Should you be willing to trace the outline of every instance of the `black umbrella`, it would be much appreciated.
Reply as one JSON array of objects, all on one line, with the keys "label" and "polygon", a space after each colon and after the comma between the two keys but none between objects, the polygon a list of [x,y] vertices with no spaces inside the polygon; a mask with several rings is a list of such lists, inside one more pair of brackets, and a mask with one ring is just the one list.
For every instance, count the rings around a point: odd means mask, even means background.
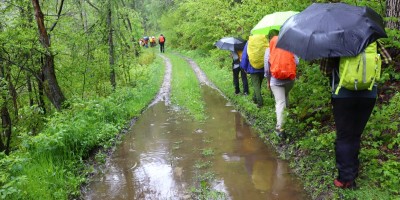
[{"label": "black umbrella", "polygon": [[228,50],[232,51],[243,50],[244,47],[246,43],[246,41],[240,38],[232,37],[225,37],[217,41],[214,45],[218,47],[219,49]]},{"label": "black umbrella", "polygon": [[362,52],[369,44],[375,41],[379,38],[387,37],[385,30],[382,17],[369,7],[362,7],[354,6],[342,3],[314,3],[303,11],[298,14],[293,16],[286,21],[281,28],[277,47],[290,51],[306,60],[310,60],[327,57],[355,56]]}]

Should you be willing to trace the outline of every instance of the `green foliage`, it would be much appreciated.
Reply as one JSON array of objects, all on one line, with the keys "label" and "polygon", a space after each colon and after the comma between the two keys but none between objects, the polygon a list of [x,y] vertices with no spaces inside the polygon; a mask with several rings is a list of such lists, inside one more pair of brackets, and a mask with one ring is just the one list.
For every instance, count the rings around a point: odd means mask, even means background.
[{"label": "green foliage", "polygon": [[152,63],[156,56],[154,51],[151,51],[154,49],[147,49],[147,51],[146,51],[139,57],[138,62],[141,66],[142,65],[146,66]]},{"label": "green foliage", "polygon": [[[85,180],[85,167],[82,160],[90,156],[90,152],[99,147],[111,147],[115,142],[117,133],[125,126],[126,121],[138,116],[158,91],[162,81],[163,67],[160,67],[161,62],[158,60],[150,66],[143,66],[143,70],[148,71],[138,80],[135,88],[128,87],[119,89],[110,96],[101,98],[84,100],[78,98],[70,100],[70,109],[55,114],[48,119],[42,132],[36,136],[23,135],[20,151],[15,152],[9,157],[1,156],[0,164],[4,170],[0,171],[0,194],[7,199],[67,199],[80,195],[80,186]],[[104,155],[98,153],[95,158],[100,162],[104,161]]]},{"label": "green foliage", "polygon": [[205,148],[207,149],[202,149],[202,153],[201,151],[202,156],[206,157],[213,156],[215,154],[214,150],[210,148]]},{"label": "green foliage", "polygon": [[164,15],[160,21],[160,26],[163,31],[169,38],[169,42],[172,46],[187,49],[196,49],[205,52],[213,48],[214,43],[219,39],[225,36],[233,36],[240,37],[247,39],[253,26],[266,15],[278,11],[296,10],[303,9],[308,6],[312,2],[303,0],[296,1],[248,0],[244,0],[240,3],[235,3],[231,0],[203,0],[195,1],[185,0],[174,5],[174,9]]},{"label": "green foliage", "polygon": [[178,106],[186,112],[195,119],[200,121],[206,119],[204,104],[201,94],[201,89],[197,78],[188,62],[187,62],[182,58],[176,55],[168,54],[173,66],[172,71],[172,77],[173,77],[171,85],[171,98],[172,102]]},{"label": "green foliage", "polygon": [[3,170],[0,170],[0,199],[11,199],[10,196],[12,196],[19,197],[14,199],[21,199],[21,194],[20,196],[21,190],[17,187],[21,184],[20,183],[26,179],[26,176],[14,176],[14,173],[19,172],[20,172],[22,168],[22,164],[27,161],[26,160],[16,156],[12,157],[6,156],[2,151],[0,154],[0,168]]},{"label": "green foliage", "polygon": [[206,172],[196,177],[198,185],[194,187],[191,188],[192,198],[200,200],[205,199],[213,199],[217,200],[221,199],[226,199],[226,194],[213,188],[213,182],[215,179],[215,174],[211,172]]}]

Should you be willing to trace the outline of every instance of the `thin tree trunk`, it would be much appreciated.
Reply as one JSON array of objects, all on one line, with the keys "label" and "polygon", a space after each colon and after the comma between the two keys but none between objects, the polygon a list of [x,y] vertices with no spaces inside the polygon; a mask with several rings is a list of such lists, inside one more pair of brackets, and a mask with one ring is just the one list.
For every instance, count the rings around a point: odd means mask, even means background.
[{"label": "thin tree trunk", "polygon": [[[38,89],[38,106],[43,109],[43,111],[45,114],[47,110],[46,109],[44,99],[43,100],[44,94],[44,88],[43,84],[44,80],[44,76],[41,70],[38,73],[38,75],[39,79],[37,79]],[[43,62],[43,60],[41,57],[41,61]]]},{"label": "thin tree trunk", "polygon": [[32,91],[33,93],[32,89],[31,76],[27,71],[26,73],[26,80],[27,88],[29,96],[29,105],[32,106],[34,105],[34,101],[32,95]]},{"label": "thin tree trunk", "polygon": [[[83,29],[84,29],[87,38],[88,37],[89,37],[88,29],[88,25],[87,16],[86,12],[82,5],[83,5],[83,0],[78,0],[79,7],[81,12],[80,13],[81,20]],[[86,84],[86,75],[88,71],[88,68],[86,64],[85,67],[83,74],[83,78],[82,91],[81,98],[83,99],[85,94]],[[92,56],[91,55],[90,48],[90,44],[88,40],[86,40],[86,47],[87,61],[90,61]]]},{"label": "thin tree trunk", "polygon": [[17,101],[18,95],[13,83],[12,84],[11,75],[11,71],[10,67],[6,66],[6,72],[5,77],[8,83],[8,85],[9,93],[12,99],[14,109],[14,113],[15,119],[18,119],[18,108]]},{"label": "thin tree trunk", "polygon": [[9,155],[10,149],[10,145],[12,129],[11,127],[12,127],[10,115],[8,111],[7,104],[5,103],[3,103],[1,110],[2,126],[3,130],[3,134],[4,134],[6,138],[5,153],[7,155]]},{"label": "thin tree trunk", "polygon": [[389,20],[386,25],[386,27],[391,29],[400,30],[400,0],[387,0],[386,3],[386,16],[389,17],[397,18],[397,20]]},{"label": "thin tree trunk", "polygon": [[110,80],[113,90],[114,92],[116,88],[115,73],[114,65],[115,63],[114,52],[113,35],[112,20],[112,16],[111,5],[109,5],[107,19],[107,24],[109,32],[108,37],[109,51],[109,55],[110,73]]},{"label": "thin tree trunk", "polygon": [[[3,91],[2,94],[1,98],[2,98],[1,110],[2,130],[0,138],[0,152],[5,151],[5,155],[9,155],[10,148],[11,134],[12,129],[11,128],[11,119],[7,106],[7,95],[6,97],[7,92]],[[8,80],[5,78],[7,77],[6,73],[5,66],[0,66],[0,78]],[[4,88],[4,83],[1,83],[1,88]]]},{"label": "thin tree trunk", "polygon": [[54,57],[50,50],[50,40],[45,27],[44,21],[44,17],[39,4],[38,0],[32,0],[33,5],[35,13],[35,17],[37,22],[39,34],[39,39],[42,45],[46,50],[44,57],[44,64],[42,65],[42,69],[44,76],[44,86],[46,94],[49,99],[54,106],[57,110],[61,110],[62,106],[66,99],[59,86],[56,77],[54,67]]}]

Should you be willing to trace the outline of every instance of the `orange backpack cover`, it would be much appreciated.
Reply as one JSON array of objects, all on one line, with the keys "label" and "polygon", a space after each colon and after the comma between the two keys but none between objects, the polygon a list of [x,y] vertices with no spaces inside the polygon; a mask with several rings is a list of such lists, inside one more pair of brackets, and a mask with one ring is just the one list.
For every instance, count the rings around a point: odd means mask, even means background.
[{"label": "orange backpack cover", "polygon": [[164,36],[159,36],[159,42],[163,43],[165,40],[164,41]]},{"label": "orange backpack cover", "polygon": [[277,39],[278,41],[278,36],[275,36],[271,39],[270,44],[270,58],[269,56],[270,70],[271,74],[274,78],[281,79],[289,79],[294,80],[296,76],[296,65],[295,61],[294,54],[288,51],[276,47]]}]

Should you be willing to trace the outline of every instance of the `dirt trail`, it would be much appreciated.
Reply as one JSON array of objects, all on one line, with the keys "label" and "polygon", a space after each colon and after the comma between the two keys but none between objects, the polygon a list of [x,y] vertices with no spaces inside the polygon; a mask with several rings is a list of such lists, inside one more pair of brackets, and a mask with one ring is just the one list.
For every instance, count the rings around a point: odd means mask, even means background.
[{"label": "dirt trail", "polygon": [[158,93],[155,98],[150,104],[148,107],[150,107],[161,101],[164,101],[166,106],[170,104],[170,94],[171,86],[172,68],[171,60],[163,55],[159,54],[159,56],[163,58],[165,65],[165,73],[163,82],[161,87]]},{"label": "dirt trail", "polygon": [[[128,131],[124,138],[107,161],[103,172],[98,174],[83,191],[86,200],[106,199],[193,199],[202,194],[198,192],[224,194],[224,199],[310,199],[305,197],[301,186],[291,175],[290,169],[284,161],[277,159],[273,151],[257,138],[256,132],[245,122],[240,113],[236,112],[218,88],[207,78],[205,74],[192,59],[181,56],[189,64],[196,75],[201,86],[208,86],[202,88],[202,93],[206,107],[206,112],[211,116],[206,123],[189,120],[185,120],[185,114],[178,112],[171,108],[170,96],[172,75],[172,64],[166,55],[158,55],[164,60],[165,72],[163,83],[158,93],[148,108]],[[207,176],[209,178],[206,189],[197,183],[199,179]],[[205,150],[212,150],[212,155],[205,155]],[[195,130],[202,130],[201,134]]]},{"label": "dirt trail", "polygon": [[[165,66],[165,73],[163,82],[161,87],[159,91],[154,100],[150,103],[148,107],[150,107],[161,101],[165,101],[165,105],[169,105],[171,103],[170,100],[171,83],[172,71],[172,64],[169,58],[161,54],[157,54],[164,60]],[[187,61],[196,75],[196,76],[198,80],[201,85],[206,85],[218,91],[221,95],[225,96],[206,76],[205,74],[195,62],[191,59],[178,54],[180,56]]]},{"label": "dirt trail", "polygon": [[183,58],[189,63],[197,77],[201,85],[206,85],[210,87],[219,91],[219,89],[207,78],[205,74],[195,62],[191,59],[187,57],[182,56],[182,58]]}]

